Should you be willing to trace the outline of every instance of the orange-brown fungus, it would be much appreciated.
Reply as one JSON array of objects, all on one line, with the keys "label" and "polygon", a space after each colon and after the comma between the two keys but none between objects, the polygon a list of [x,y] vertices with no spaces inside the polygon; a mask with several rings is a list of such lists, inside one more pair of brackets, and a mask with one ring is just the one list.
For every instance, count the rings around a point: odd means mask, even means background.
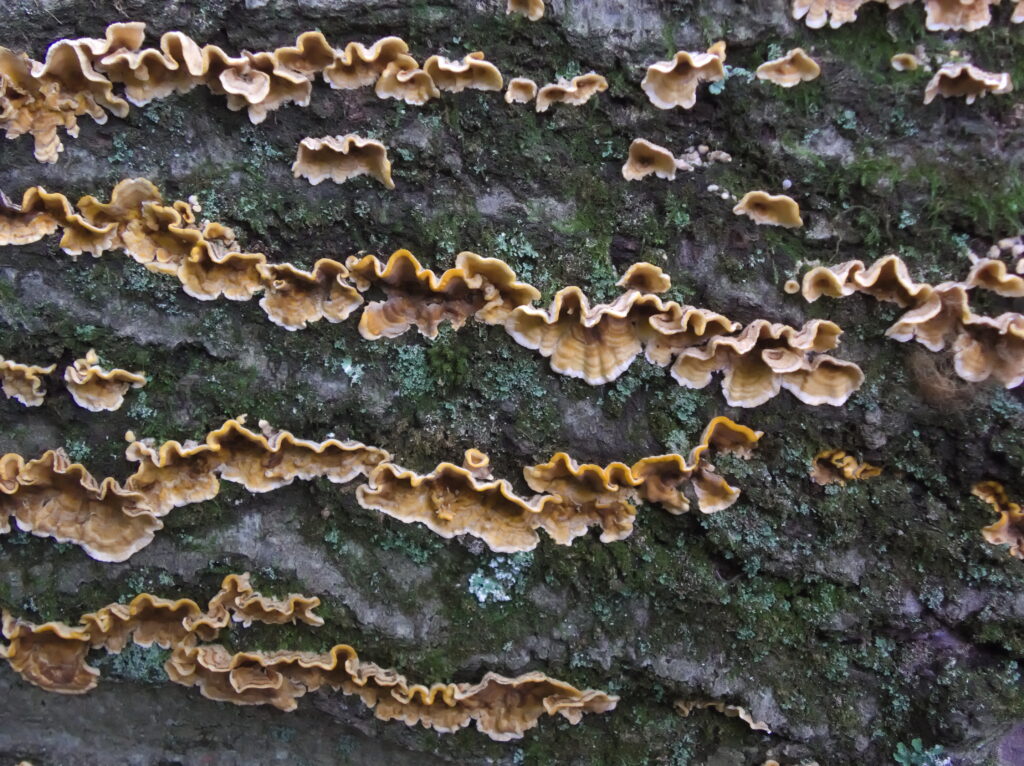
[{"label": "orange-brown fungus", "polygon": [[787,228],[801,228],[803,224],[798,203],[787,195],[772,195],[763,191],[752,191],[744,195],[733,209],[734,214],[745,215],[758,224],[780,226]]},{"label": "orange-brown fungus", "polygon": [[328,136],[321,138],[306,137],[300,142],[296,159],[292,166],[293,176],[306,178],[313,186],[329,179],[339,184],[351,178],[363,175],[370,175],[389,189],[395,188],[391,173],[391,164],[387,154],[387,149],[381,142],[362,138],[354,134],[342,136]]},{"label": "orange-brown fungus", "polygon": [[571,81],[559,79],[557,83],[548,84],[540,88],[537,94],[535,108],[537,112],[546,112],[552,104],[561,103],[576,107],[584,105],[595,95],[608,89],[607,80],[601,75],[591,72],[586,74],[573,77]]},{"label": "orange-brown fungus", "polygon": [[758,67],[755,74],[759,79],[769,81],[786,88],[791,88],[801,83],[816,79],[821,73],[820,67],[801,47],[789,51],[784,57],[766,62]]},{"label": "orange-brown fungus", "polygon": [[75,402],[80,406],[91,411],[113,411],[120,408],[129,389],[143,387],[147,381],[144,373],[138,372],[134,373],[118,368],[107,370],[99,366],[99,358],[95,350],[90,349],[84,358],[76,360],[73,364],[65,369],[64,380]]},{"label": "orange-brown fungus", "polygon": [[967,63],[947,63],[938,70],[926,86],[924,103],[929,104],[938,96],[945,98],[964,97],[967,104],[972,104],[978,98],[990,94],[1004,94],[1012,91],[1012,82],[1009,73],[990,73]]},{"label": "orange-brown fungus", "polygon": [[466,89],[486,91],[500,91],[504,86],[503,78],[497,67],[485,60],[483,52],[478,51],[467,54],[461,61],[451,61],[441,56],[435,55],[427,59],[423,67],[439,90],[458,93]]},{"label": "orange-brown fungus", "polygon": [[1011,501],[1000,482],[984,481],[975,484],[972,488],[972,493],[990,505],[1000,517],[995,523],[982,529],[982,533],[986,541],[994,545],[1009,545],[1009,554],[1014,557],[1024,559],[1024,512],[1019,504]]},{"label": "orange-brown fungus", "polygon": [[45,387],[41,376],[51,375],[56,369],[56,364],[44,367],[28,364],[23,364],[0,357],[0,384],[6,397],[15,399],[25,406],[38,406],[43,403],[45,396]]},{"label": "orange-brown fungus", "polygon": [[677,700],[674,704],[675,710],[686,718],[696,709],[710,709],[728,717],[740,718],[751,730],[772,733],[767,723],[755,720],[751,714],[743,707],[728,705],[720,701],[697,701]]},{"label": "orange-brown fungus", "polygon": [[814,458],[810,472],[811,479],[816,483],[823,486],[834,483],[845,485],[847,480],[864,480],[877,477],[882,474],[882,468],[869,463],[860,461],[843,451],[830,449],[822,451]]},{"label": "orange-brown fungus", "polygon": [[689,109],[695,106],[698,86],[703,82],[714,82],[724,79],[725,43],[717,43],[705,53],[677,52],[671,60],[657,62],[649,66],[642,82],[642,88],[650,100],[657,108],[665,110],[677,107]]},{"label": "orange-brown fungus", "polygon": [[526,17],[531,21],[537,21],[543,17],[545,12],[545,0],[507,0],[506,14],[511,14],[515,13],[520,14]]}]

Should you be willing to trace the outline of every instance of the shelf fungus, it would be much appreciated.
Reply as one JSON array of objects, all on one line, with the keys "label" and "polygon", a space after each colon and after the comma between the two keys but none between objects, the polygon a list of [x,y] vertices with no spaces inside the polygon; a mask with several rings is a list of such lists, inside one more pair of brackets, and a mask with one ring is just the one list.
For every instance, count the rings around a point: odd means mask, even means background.
[{"label": "shelf fungus", "polygon": [[517,308],[539,298],[539,291],[527,284],[517,281],[515,273],[502,261],[464,252],[457,255],[455,268],[447,270],[439,276],[422,266],[409,251],[399,250],[391,256],[386,265],[374,256],[351,256],[346,263],[351,277],[359,291],[367,291],[372,285],[381,288],[388,296],[386,300],[370,302],[363,311],[359,325],[360,333],[367,339],[392,338],[400,336],[414,326],[426,337],[435,338],[442,323],[449,322],[457,330],[472,316],[488,324],[500,324]]},{"label": "shelf fungus", "polygon": [[755,407],[767,402],[785,388],[805,404],[841,406],[862,385],[864,377],[858,365],[820,353],[836,347],[841,329],[831,321],[811,320],[800,329],[756,319],[737,336],[716,336],[705,345],[681,351],[671,369],[672,376],[681,385],[692,388],[703,388],[710,384],[714,373],[723,371],[722,390],[730,406]]},{"label": "shelf fungus", "polygon": [[1001,483],[992,481],[984,481],[975,484],[972,488],[972,493],[990,505],[1000,517],[995,523],[982,529],[983,538],[992,545],[1009,545],[1009,554],[1014,557],[1024,559],[1024,513],[1018,503],[1012,502]]},{"label": "shelf fungus", "polygon": [[643,139],[634,139],[630,146],[627,162],[622,166],[622,175],[628,181],[638,181],[654,173],[659,179],[674,180],[678,169],[690,167],[683,161],[682,167],[671,151],[666,148]]},{"label": "shelf fungus", "polygon": [[0,357],[0,381],[4,395],[8,398],[12,398],[29,407],[39,406],[43,403],[45,396],[45,385],[42,377],[52,374],[56,369],[56,363],[45,367],[20,363]]},{"label": "shelf fungus", "polygon": [[[890,9],[894,9],[915,2],[915,0],[793,0],[792,11],[793,18],[797,20],[804,19],[807,26],[813,29],[823,28],[826,24],[834,29],[856,20],[858,11],[865,5],[871,2],[885,2]],[[958,2],[972,3],[983,2],[988,2],[992,0],[939,0],[947,4]]]},{"label": "shelf fungus", "polygon": [[877,477],[881,474],[883,469],[869,463],[859,461],[854,457],[841,450],[829,449],[821,452],[814,458],[810,472],[811,479],[816,483],[823,486],[835,483],[845,486],[847,480],[859,481]]},{"label": "shelf fungus", "polygon": [[129,389],[143,387],[148,380],[143,372],[131,372],[118,368],[107,370],[99,366],[99,358],[95,350],[90,349],[84,358],[79,359],[65,369],[64,378],[66,385],[76,404],[93,412],[114,411],[120,408]]},{"label": "shelf fungus", "polygon": [[791,50],[783,57],[766,62],[757,68],[756,75],[759,79],[772,82],[782,87],[791,88],[803,82],[812,81],[820,76],[821,70],[817,62],[812,58],[801,48]]},{"label": "shelf fungus", "polygon": [[333,483],[344,484],[361,475],[367,475],[378,465],[390,459],[388,452],[356,442],[331,439],[320,442],[301,439],[286,431],[273,430],[265,421],[260,421],[261,433],[245,428],[244,417],[227,421],[218,429],[209,433],[203,443],[170,441],[158,446],[147,440],[137,440],[131,432],[126,435],[129,445],[126,454],[128,460],[139,464],[137,470],[126,482],[127,487],[142,494],[155,515],[162,516],[174,508],[211,499],[219,492],[219,479],[241,484],[250,492],[263,493],[288,485],[297,480],[324,478]]},{"label": "shelf fungus", "polygon": [[95,560],[113,562],[123,561],[152,541],[155,532],[163,526],[142,494],[108,477],[99,482],[80,464],[71,462],[62,450],[50,450],[37,459],[26,461],[17,453],[0,456],[0,533],[10,533],[9,517],[13,516],[19,529],[41,537],[52,537],[58,542],[69,542],[79,545]]},{"label": "shelf fungus", "polygon": [[695,53],[683,51],[677,52],[671,60],[657,62],[649,66],[641,86],[651,102],[658,108],[665,110],[677,107],[689,109],[695,106],[698,86],[703,82],[716,82],[725,78],[724,62],[726,57],[724,42],[717,42],[704,53]]},{"label": "shelf fungus", "polygon": [[676,700],[674,706],[677,712],[684,717],[689,717],[695,709],[710,709],[728,717],[737,718],[742,721],[753,731],[761,731],[770,734],[772,730],[766,722],[756,720],[744,707],[729,705],[723,702],[710,700],[706,701]]},{"label": "shelf fungus", "polygon": [[608,82],[603,76],[594,72],[585,74],[574,77],[570,80],[560,79],[555,83],[545,85],[538,90],[535,107],[537,112],[546,112],[555,102],[577,107],[584,105],[596,94],[604,92],[608,89]]},{"label": "shelf fungus", "polygon": [[457,93],[467,89],[486,91],[501,91],[504,86],[504,79],[495,65],[485,60],[483,51],[468,53],[461,61],[451,61],[441,56],[435,55],[427,59],[423,67],[439,90]]},{"label": "shelf fungus", "polygon": [[406,67],[405,62],[397,61],[388,64],[375,84],[375,91],[378,97],[384,99],[396,99],[411,105],[419,106],[425,104],[432,99],[440,98],[440,91],[434,83],[432,78],[425,70],[415,67]]},{"label": "shelf fungus", "polygon": [[990,93],[995,94],[1004,94],[1012,91],[1012,82],[1009,73],[990,73],[968,63],[948,63],[939,68],[926,86],[924,98],[924,103],[929,104],[938,96],[945,98],[965,98],[967,104],[973,104],[979,97],[983,97]]},{"label": "shelf fungus", "polygon": [[506,14],[511,14],[515,13],[523,15],[531,21],[538,21],[544,16],[545,10],[545,0],[507,0]]},{"label": "shelf fungus", "polygon": [[931,292],[930,285],[915,283],[901,258],[895,255],[889,255],[878,260],[869,267],[859,260],[848,261],[831,267],[818,266],[808,271],[803,277],[800,290],[805,300],[812,303],[822,296],[837,298],[845,297],[858,292],[867,294],[879,300],[896,303],[902,307],[914,306]]},{"label": "shelf fungus", "polygon": [[966,280],[966,285],[970,288],[978,288],[990,291],[1004,297],[1024,298],[1024,277],[1010,273],[1005,263],[997,259],[987,258],[977,259],[972,267]]},{"label": "shelf fungus", "polygon": [[538,93],[538,86],[534,80],[527,78],[518,77],[510,80],[504,97],[507,104],[524,104],[532,102],[536,97]]},{"label": "shelf fungus", "polygon": [[404,71],[417,69],[417,62],[409,54],[409,47],[401,38],[390,36],[378,40],[369,48],[358,42],[350,42],[341,51],[335,51],[335,57],[323,70],[323,78],[333,89],[355,89],[366,86],[374,85],[390,65],[394,64],[396,70]]},{"label": "shelf fungus", "polygon": [[787,195],[772,195],[763,191],[751,191],[744,195],[733,209],[734,214],[747,216],[757,224],[779,226],[786,228],[799,228],[803,226],[800,210],[798,203]]},{"label": "shelf fungus", "polygon": [[293,176],[306,178],[314,186],[328,179],[338,184],[360,175],[370,175],[390,190],[395,188],[391,171],[392,167],[385,145],[379,141],[363,138],[354,134],[349,134],[342,136],[328,136],[321,138],[306,137],[300,142],[296,159],[292,166]]},{"label": "shelf fungus", "polygon": [[930,31],[975,31],[989,25],[992,19],[990,5],[999,4],[1000,0],[924,0],[926,11],[926,18],[925,27]]},{"label": "shelf fungus", "polygon": [[911,71],[915,71],[921,66],[921,62],[916,54],[910,53],[899,53],[892,56],[890,60],[890,64],[893,69],[900,72]]},{"label": "shelf fungus", "polygon": [[258,268],[266,289],[259,304],[273,323],[292,331],[303,329],[310,323],[324,319],[332,323],[344,321],[364,302],[358,291],[346,281],[348,270],[344,265],[331,259],[319,259],[310,271],[304,271],[290,264],[261,264]]}]

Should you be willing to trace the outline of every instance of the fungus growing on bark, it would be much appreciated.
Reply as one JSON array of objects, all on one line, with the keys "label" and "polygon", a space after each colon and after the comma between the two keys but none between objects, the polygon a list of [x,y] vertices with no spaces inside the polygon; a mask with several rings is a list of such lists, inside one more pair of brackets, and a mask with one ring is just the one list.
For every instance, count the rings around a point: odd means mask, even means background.
[{"label": "fungus growing on bark", "polygon": [[290,264],[264,264],[258,267],[266,290],[259,303],[273,323],[289,330],[304,329],[309,322],[315,322],[324,318],[333,323],[344,321],[362,304],[363,300],[358,291],[345,280],[349,272],[344,265],[331,259],[319,259],[310,271],[304,271]]},{"label": "fungus growing on bark", "polygon": [[972,488],[972,493],[990,505],[1000,517],[995,523],[982,529],[983,538],[992,545],[1009,545],[1008,554],[1014,557],[1024,559],[1024,514],[1019,504],[1011,501],[1000,482],[984,481],[975,484]]},{"label": "fungus growing on bark", "polygon": [[427,59],[423,67],[439,90],[457,93],[467,89],[486,91],[501,91],[504,85],[503,77],[497,67],[485,60],[483,51],[468,53],[461,61],[451,61],[444,57],[435,55]]},{"label": "fungus growing on bark", "polygon": [[586,74],[573,77],[571,81],[560,78],[557,83],[548,84],[540,88],[537,94],[535,107],[537,112],[546,112],[553,103],[561,103],[576,107],[584,105],[595,95],[608,89],[607,80],[601,75],[591,72]]},{"label": "fungus growing on bark", "polygon": [[804,19],[807,26],[813,29],[820,29],[828,23],[831,28],[835,29],[845,24],[856,20],[858,10],[864,5],[874,0],[793,0],[792,11],[793,19],[798,20]]},{"label": "fungus growing on bark", "polygon": [[506,102],[510,104],[517,103],[523,104],[532,102],[538,93],[538,86],[534,80],[527,78],[518,77],[510,80],[504,97]]},{"label": "fungus growing on bark", "polygon": [[1010,273],[1005,263],[1001,260],[984,258],[975,262],[966,280],[967,287],[984,289],[1005,297],[1024,297],[1024,277]]},{"label": "fungus growing on bark", "polygon": [[899,256],[889,255],[877,260],[869,268],[860,260],[849,261],[830,267],[819,266],[808,271],[803,277],[801,291],[804,298],[809,302],[813,302],[823,295],[835,298],[844,297],[857,292],[865,293],[879,300],[896,303],[903,308],[917,304],[931,292],[932,286],[914,282],[905,264]]},{"label": "fungus growing on bark", "polygon": [[649,66],[641,86],[651,102],[658,108],[664,110],[680,107],[689,110],[696,103],[697,89],[701,82],[714,82],[724,79],[725,43],[717,43],[705,53],[677,52],[671,60],[657,62]]},{"label": "fungus growing on bark", "polygon": [[799,228],[803,226],[803,222],[798,203],[787,195],[772,195],[763,191],[751,191],[743,196],[733,210],[734,214],[745,215],[760,225],[768,225],[781,226],[785,228]]},{"label": "fungus growing on bark", "polygon": [[775,397],[783,387],[806,404],[841,406],[863,382],[864,377],[859,366],[819,353],[836,347],[841,329],[831,321],[812,320],[799,330],[789,326],[756,319],[737,336],[715,336],[702,347],[688,348],[681,351],[671,369],[672,376],[681,385],[692,388],[704,388],[710,383],[714,372],[724,371],[722,387],[726,400],[731,406],[755,407]]},{"label": "fungus growing on bark", "polygon": [[907,53],[899,53],[892,56],[890,60],[890,64],[894,70],[902,72],[907,71],[914,71],[918,69],[921,63],[915,54]]},{"label": "fungus growing on bark", "polygon": [[628,290],[635,290],[642,293],[658,294],[667,292],[671,287],[671,278],[659,267],[646,262],[638,262],[631,265],[616,284],[618,286]]},{"label": "fungus growing on bark", "polygon": [[380,39],[369,48],[357,42],[349,42],[342,51],[338,52],[335,61],[323,70],[324,79],[335,89],[353,89],[371,85],[377,82],[391,64],[395,64],[395,71],[417,70],[417,63],[408,53],[408,45],[398,37],[391,36]]},{"label": "fungus growing on bark", "polygon": [[365,508],[379,511],[406,523],[420,522],[440,536],[450,539],[461,534],[469,534],[482,540],[494,551],[507,553],[531,550],[540,542],[536,530],[543,526],[560,544],[568,544],[577,536],[586,532],[587,523],[570,527],[572,514],[565,511],[561,499],[551,495],[527,499],[518,496],[507,480],[480,480],[473,470],[443,462],[430,474],[420,475],[390,463],[382,463],[370,475],[367,483],[357,489],[358,503]]},{"label": "fungus growing on bark", "polygon": [[507,0],[506,15],[510,14],[517,13],[527,17],[531,21],[538,21],[544,16],[545,10],[545,4],[544,0]]},{"label": "fungus growing on bark", "polygon": [[376,284],[388,294],[388,300],[369,302],[360,319],[360,333],[366,338],[397,337],[415,325],[425,337],[436,338],[441,324],[448,321],[458,330],[471,315],[489,324],[502,323],[516,307],[528,304],[539,297],[539,291],[529,285],[517,281],[515,273],[503,262],[468,252],[460,253],[456,258],[456,266],[438,276],[432,271],[424,268],[408,250],[395,251],[385,266],[376,256],[350,257],[347,262],[350,275],[359,290],[364,291]]},{"label": "fungus growing on bark", "polygon": [[766,62],[759,66],[756,72],[758,79],[769,81],[786,88],[791,88],[801,83],[813,80],[820,76],[820,66],[801,47],[791,50],[783,57]]},{"label": "fungus growing on bark", "polygon": [[106,411],[114,411],[120,408],[129,389],[142,387],[148,382],[143,372],[134,373],[118,368],[107,370],[99,366],[99,358],[94,349],[90,349],[84,358],[79,359],[65,369],[64,380],[76,404],[93,412]]},{"label": "fungus growing on bark", "polygon": [[0,382],[3,392],[7,398],[14,398],[22,404],[30,407],[42,405],[45,397],[45,387],[41,376],[52,374],[56,369],[56,364],[44,367],[28,364],[23,364],[0,357]]},{"label": "fungus growing on bark", "polygon": [[991,21],[991,5],[999,4],[1000,0],[924,0],[927,15],[925,25],[929,31],[948,31],[952,30],[969,31],[975,31],[989,25]]},{"label": "fungus growing on bark", "polygon": [[728,717],[738,718],[746,724],[751,730],[771,733],[771,728],[764,721],[756,721],[750,713],[743,707],[728,705],[720,701],[712,701],[676,700],[674,706],[677,712],[684,717],[688,717],[695,709],[711,709]]},{"label": "fungus growing on bark", "polygon": [[342,136],[328,136],[321,138],[306,137],[300,142],[296,159],[292,166],[293,176],[306,178],[314,186],[328,179],[340,184],[351,178],[369,174],[389,189],[395,188],[391,173],[391,165],[385,145],[379,141],[363,138],[354,134]]},{"label": "fungus growing on bark", "polygon": [[0,644],[0,657],[5,658],[13,669],[27,681],[47,691],[69,694],[83,694],[94,688],[97,684],[100,672],[85,661],[91,647],[88,633],[80,628],[74,628],[58,621],[37,625],[15,618],[4,610],[2,628],[4,637],[10,642],[5,646]]},{"label": "fungus growing on bark", "polygon": [[929,104],[938,96],[945,98],[953,98],[964,97],[967,104],[973,104],[977,98],[991,94],[1004,94],[1012,91],[1012,82],[1009,73],[991,73],[967,63],[948,63],[939,68],[925,88],[924,104]]},{"label": "fungus growing on bark", "polygon": [[26,461],[18,454],[0,456],[0,533],[10,532],[9,517],[14,517],[19,529],[41,537],[52,537],[58,542],[69,542],[79,545],[93,558],[100,561],[123,561],[152,541],[154,533],[163,526],[153,513],[142,494],[109,478],[99,482],[80,464],[70,462],[62,450],[50,450],[37,459]]},{"label": "fungus growing on bark", "polygon": [[[214,596],[201,620],[205,625],[226,626],[229,618],[247,627],[254,622],[273,625],[302,623],[313,626],[323,626],[324,620],[312,611],[322,603],[319,598],[292,593],[285,599],[275,599],[256,592],[251,583],[249,574],[229,574],[223,580],[220,592]],[[201,621],[192,619],[192,627]]]},{"label": "fungus growing on bark", "polygon": [[1024,384],[1024,314],[1007,312],[996,317],[981,316],[972,314],[963,320],[961,332],[957,336],[953,344],[955,370],[959,376],[971,382],[981,382],[993,377],[1008,389]]},{"label": "fungus growing on bark", "polygon": [[813,460],[810,472],[811,479],[816,483],[822,486],[835,483],[845,486],[846,480],[864,480],[877,477],[882,474],[882,468],[866,462],[861,462],[852,456],[841,450],[830,449],[818,453]]},{"label": "fungus growing on bark", "polygon": [[634,139],[630,146],[627,162],[622,166],[622,175],[628,181],[638,181],[653,173],[658,177],[669,180],[674,180],[679,166],[678,162],[670,150],[643,139]]},{"label": "fungus growing on bark", "polygon": [[407,66],[407,62],[401,61],[396,61],[388,64],[376,82],[375,89],[377,96],[383,99],[394,99],[403,101],[408,104],[420,106],[432,99],[440,97],[440,92],[427,72],[422,69]]}]

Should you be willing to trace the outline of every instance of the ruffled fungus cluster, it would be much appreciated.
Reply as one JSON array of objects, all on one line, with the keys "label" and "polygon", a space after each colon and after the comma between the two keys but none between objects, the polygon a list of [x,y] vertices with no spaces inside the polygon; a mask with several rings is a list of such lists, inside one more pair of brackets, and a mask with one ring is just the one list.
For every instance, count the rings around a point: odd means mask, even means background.
[{"label": "ruffled fungus cluster", "polygon": [[295,162],[292,167],[294,176],[306,178],[313,186],[329,179],[339,184],[351,178],[363,175],[370,175],[390,190],[395,187],[391,174],[391,164],[387,154],[387,148],[380,142],[350,134],[343,136],[328,136],[321,138],[306,137],[300,142]]},{"label": "ruffled fungus cluster", "polygon": [[543,529],[558,543],[568,545],[592,526],[601,526],[603,543],[629,537],[640,498],[678,515],[690,508],[681,488],[690,484],[700,509],[707,514],[730,507],[740,494],[715,472],[708,458],[712,449],[748,456],[762,435],[721,416],[712,421],[688,457],[674,454],[646,458],[634,464],[579,465],[564,453],[557,453],[549,463],[523,469],[527,483],[537,496],[521,498],[508,481],[492,479],[487,455],[470,449],[462,467],[445,462],[423,477],[394,463],[385,451],[354,442],[304,440],[260,422],[261,434],[244,427],[244,418],[230,420],[198,442],[155,444],[128,434],[127,459],[139,465],[123,485],[111,477],[99,482],[80,464],[70,462],[61,449],[29,461],[14,453],[0,457],[0,533],[10,532],[8,517],[13,516],[20,529],[80,545],[92,557],[102,561],[123,561],[148,544],[163,525],[160,519],[175,508],[211,499],[218,494],[221,480],[239,483],[252,493],[267,492],[299,480],[323,478],[339,485],[367,475],[368,481],[356,489],[359,504],[401,520],[422,523],[446,539],[466,533],[480,538],[497,552],[529,551],[540,542],[536,530]]},{"label": "ruffled fungus cluster", "polygon": [[929,104],[938,96],[945,98],[964,97],[967,104],[973,104],[975,100],[990,94],[1004,94],[1012,91],[1012,82],[1009,73],[991,73],[965,62],[953,62],[942,65],[928,83],[925,90],[924,103]]},{"label": "ruffled fungus cluster", "polygon": [[[550,358],[553,370],[597,385],[616,380],[642,351],[651,363],[668,367],[681,352],[705,346],[714,337],[738,332],[740,325],[715,312],[661,299],[657,294],[670,288],[668,276],[650,264],[634,264],[619,283],[626,291],[610,304],[592,305],[578,286],[561,289],[547,311],[531,305],[541,296],[537,288],[519,281],[509,265],[465,251],[457,256],[455,267],[439,274],[423,267],[409,251],[397,251],[385,263],[373,255],[349,257],[345,263],[321,258],[309,272],[288,264],[271,264],[264,254],[241,252],[230,229],[217,223],[197,224],[191,206],[181,201],[165,204],[158,190],[146,179],[126,179],[115,186],[108,204],[86,196],[74,207],[64,196],[33,187],[26,191],[21,204],[0,209],[0,245],[39,239],[61,228],[61,247],[70,255],[120,249],[151,271],[176,276],[188,294],[203,301],[221,297],[244,301],[262,292],[260,305],[274,323],[293,331],[319,320],[344,321],[364,303],[364,292],[379,291],[385,299],[369,301],[360,315],[359,330],[365,339],[395,338],[415,326],[423,336],[434,338],[445,321],[457,329],[469,319],[502,326],[517,342]],[[840,331],[836,327],[829,342],[817,341],[799,351],[800,363],[788,357],[780,372],[788,383],[784,386],[809,403],[842,403],[861,383],[857,366],[824,356],[812,361],[806,354],[834,348]],[[755,336],[768,325],[778,337],[749,345],[750,332],[739,343],[756,355],[768,348],[785,346],[799,331],[763,321],[755,325]],[[777,197],[750,208],[751,214],[771,218]],[[728,161],[728,154],[709,152],[705,161],[701,146],[693,162]],[[693,385],[693,377],[682,372],[689,362],[672,372],[683,385]],[[782,202],[779,207],[781,226],[796,215]]]},{"label": "ruffled fungus cluster", "polygon": [[[576,107],[584,105],[594,96],[609,89],[607,81],[602,75],[593,72],[574,77],[570,80],[560,79],[555,83],[545,85],[536,92],[535,108],[537,112],[546,112],[553,104],[558,103]],[[521,84],[519,93],[524,94],[529,89],[528,80],[519,79]]]},{"label": "ruffled fungus cluster", "polygon": [[284,711],[296,710],[298,698],[324,687],[356,696],[382,721],[397,720],[447,733],[475,723],[478,730],[497,741],[515,740],[537,725],[542,715],[559,715],[576,725],[585,713],[603,713],[614,709],[619,698],[594,690],[581,690],[536,671],[512,679],[489,672],[477,683],[413,685],[399,672],[362,661],[353,647],[339,643],[325,653],[286,650],[232,652],[222,644],[212,643],[231,622],[322,626],[323,620],[312,611],[320,604],[320,598],[291,594],[284,601],[265,597],[253,590],[248,574],[227,576],[205,611],[188,597],[172,601],[142,592],[126,604],[117,602],[85,615],[73,626],[60,622],[37,624],[3,613],[3,636],[8,642],[0,647],[0,654],[23,679],[45,690],[65,694],[83,694],[96,687],[101,673],[86,661],[91,648],[119,654],[129,643],[171,650],[163,668],[171,681],[188,687],[195,686],[208,699],[240,705],[270,705]]},{"label": "ruffled fungus cluster", "polygon": [[1024,559],[1024,512],[1019,504],[1011,501],[1002,484],[992,481],[984,481],[975,484],[972,488],[972,493],[990,505],[1000,517],[995,523],[982,529],[982,533],[986,541],[993,545],[1009,545],[1009,554],[1014,557]]},{"label": "ruffled fungus cluster", "polygon": [[976,315],[969,306],[969,291],[978,288],[1006,295],[1024,292],[1024,279],[1008,274],[1005,264],[991,258],[976,261],[966,282],[945,282],[935,286],[912,281],[906,266],[898,256],[892,255],[880,259],[867,268],[859,259],[828,267],[817,267],[804,274],[801,291],[806,300],[813,302],[823,295],[839,298],[859,292],[909,309],[886,332],[887,336],[899,341],[916,341],[935,353],[952,346],[955,371],[960,377],[971,382],[982,382],[992,377],[1009,389],[1024,383],[1024,316],[1015,312],[1007,312],[995,317]]},{"label": "ruffled fungus cluster", "polygon": [[698,86],[703,82],[715,82],[725,78],[724,62],[726,57],[726,44],[720,41],[716,43],[704,53],[678,51],[671,60],[657,62],[649,66],[641,86],[651,102],[658,108],[665,110],[677,107],[689,109],[695,106]]},{"label": "ruffled fungus cluster", "polygon": [[791,88],[803,82],[812,81],[820,75],[820,66],[801,47],[791,50],[783,57],[766,62],[757,68],[756,75],[761,80],[768,81],[785,88]]},{"label": "ruffled fungus cluster", "polygon": [[[63,147],[57,132],[62,128],[75,137],[78,132],[77,118],[87,114],[102,125],[109,113],[125,118],[132,103],[139,106],[201,85],[226,98],[229,110],[246,110],[253,124],[263,122],[270,112],[290,103],[308,107],[317,74],[334,89],[350,89],[373,86],[377,96],[419,105],[439,96],[442,89],[457,92],[464,89],[501,90],[503,82],[500,72],[479,53],[471,53],[458,63],[433,55],[421,69],[404,41],[396,37],[383,38],[369,47],[353,41],[340,49],[333,48],[319,31],[302,33],[293,46],[232,56],[216,45],[201,46],[179,30],[162,34],[157,48],[144,48],[145,23],[111,23],[103,38],[61,39],[49,47],[44,62],[33,61],[26,55],[0,47],[0,126],[11,139],[28,133],[35,138],[35,157],[42,162],[55,162]],[[124,85],[124,97],[114,94],[114,85]],[[535,14],[537,2],[530,0],[528,13]]]},{"label": "ruffled fungus cluster", "polygon": [[882,474],[882,468],[866,462],[859,461],[854,457],[841,450],[829,449],[821,452],[814,458],[810,472],[811,479],[816,483],[822,486],[835,483],[845,486],[847,480],[859,481],[877,477]]},{"label": "ruffled fungus cluster", "polygon": [[[143,387],[147,381],[144,373],[138,372],[134,373],[117,368],[108,371],[99,365],[99,358],[95,350],[90,349],[84,358],[78,359],[64,370],[64,381],[75,403],[84,408],[93,411],[113,411],[120,408],[129,389]],[[13,398],[26,406],[40,406],[45,397],[45,387],[42,376],[51,375],[56,369],[56,364],[45,367],[19,363],[0,357],[0,378],[4,394],[9,398]]]},{"label": "ruffled fungus cluster", "polygon": [[[992,19],[991,6],[1000,4],[1000,0],[923,0],[926,11],[926,28],[930,31],[945,31],[949,30],[974,31],[989,25]],[[914,3],[916,0],[793,0],[792,9],[793,19],[804,19],[808,27],[816,29],[824,27],[826,23],[834,29],[856,20],[859,9],[871,2],[884,3],[891,9]],[[1015,24],[1024,21],[1024,4],[1018,1],[1012,19]]]}]

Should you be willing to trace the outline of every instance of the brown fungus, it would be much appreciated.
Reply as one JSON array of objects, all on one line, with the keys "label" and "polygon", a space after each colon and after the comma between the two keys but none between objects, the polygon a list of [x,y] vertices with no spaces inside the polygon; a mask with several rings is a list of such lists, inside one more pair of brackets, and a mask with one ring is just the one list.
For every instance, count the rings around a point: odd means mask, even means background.
[{"label": "brown fungus", "polygon": [[379,141],[363,138],[354,134],[342,136],[326,136],[322,138],[304,137],[299,145],[296,159],[292,166],[293,176],[306,178],[313,186],[329,179],[338,184],[361,175],[370,175],[389,189],[395,188],[391,172],[391,165],[385,145]]},{"label": "brown fungus", "polygon": [[649,66],[641,86],[651,102],[658,108],[664,110],[680,107],[686,109],[692,108],[696,102],[697,89],[701,82],[715,82],[724,79],[725,43],[717,43],[705,53],[677,52],[671,60],[657,62]]}]

